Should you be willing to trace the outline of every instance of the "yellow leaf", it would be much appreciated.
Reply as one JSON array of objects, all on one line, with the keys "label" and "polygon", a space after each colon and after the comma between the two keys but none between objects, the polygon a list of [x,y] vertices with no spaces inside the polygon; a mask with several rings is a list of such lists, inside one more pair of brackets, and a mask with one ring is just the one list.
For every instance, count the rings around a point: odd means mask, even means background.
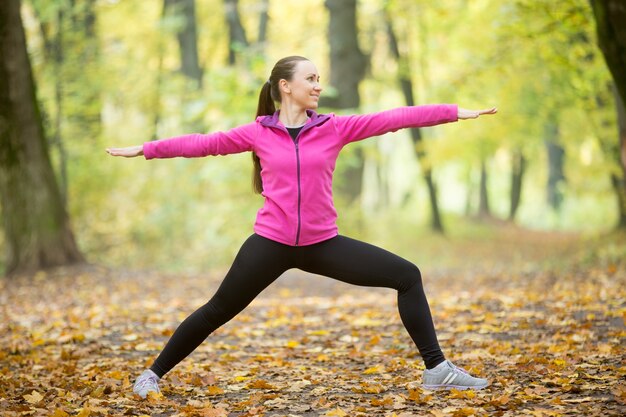
[{"label": "yellow leaf", "polygon": [[227,417],[228,413],[225,409],[221,408],[215,408],[211,409],[203,409],[202,414],[203,417]]},{"label": "yellow leaf", "polygon": [[327,330],[313,330],[315,331],[310,331],[306,332],[310,335],[313,335],[322,336],[330,334],[331,333]]},{"label": "yellow leaf", "polygon": [[416,403],[417,404],[426,404],[432,399],[432,395],[421,395],[424,393],[418,388],[417,388],[413,390],[409,389],[409,394],[408,399]]},{"label": "yellow leaf", "polygon": [[40,393],[36,391],[32,391],[32,392],[33,393],[24,395],[23,397],[28,403],[32,404],[36,404],[40,402],[43,398],[43,397]]},{"label": "yellow leaf", "polygon": [[290,340],[287,344],[286,346],[289,348],[294,348],[299,346],[301,344],[298,341]]},{"label": "yellow leaf", "polygon": [[476,415],[477,412],[473,408],[467,407],[456,410],[452,415],[454,417],[467,417],[471,416]]},{"label": "yellow leaf", "polygon": [[476,392],[472,390],[463,390],[451,389],[450,391],[449,398],[465,399],[472,399],[476,397]]},{"label": "yellow leaf", "polygon": [[386,388],[383,386],[379,384],[373,383],[375,384],[371,384],[364,382],[361,383],[361,388],[353,388],[353,391],[357,392],[372,393],[378,393],[385,392]]},{"label": "yellow leaf", "polygon": [[106,386],[100,386],[98,387],[90,393],[90,397],[91,396],[95,398],[102,398],[104,394],[104,390],[106,389]]},{"label": "yellow leaf", "polygon": [[267,382],[267,381],[260,379],[252,382],[247,385],[248,388],[267,389],[274,389],[277,388]]},{"label": "yellow leaf", "polygon": [[164,399],[164,395],[159,392],[152,391],[148,392],[148,393],[146,398],[148,402],[153,403],[158,402]]},{"label": "yellow leaf", "polygon": [[208,386],[207,389],[209,395],[216,395],[223,394],[224,392],[224,390],[219,387],[211,385],[212,386]]},{"label": "yellow leaf", "polygon": [[393,399],[391,396],[387,396],[389,397],[386,397],[382,400],[375,398],[374,398],[369,402],[373,406],[392,406],[393,404]]},{"label": "yellow leaf", "polygon": [[117,370],[116,370],[109,373],[109,376],[114,379],[119,380],[123,379],[125,375],[121,371]]},{"label": "yellow leaf", "polygon": [[368,343],[370,345],[375,345],[379,343],[381,339],[379,335],[376,335],[372,337]]},{"label": "yellow leaf", "polygon": [[251,379],[251,377],[241,376],[237,376],[233,379],[237,382],[242,382]]},{"label": "yellow leaf", "polygon": [[77,415],[76,417],[89,417],[91,413],[91,411],[89,408],[85,407],[85,408],[80,409],[80,411]]},{"label": "yellow leaf", "polygon": [[384,371],[384,367],[381,365],[377,365],[377,366],[370,368],[363,372],[365,374],[371,374],[380,373]]},{"label": "yellow leaf", "polygon": [[329,417],[332,417],[330,416],[337,417],[344,417],[348,415],[348,414],[338,407],[334,410],[332,410],[323,415]]},{"label": "yellow leaf", "polygon": [[57,408],[53,414],[52,417],[69,417],[69,414],[61,409]]}]

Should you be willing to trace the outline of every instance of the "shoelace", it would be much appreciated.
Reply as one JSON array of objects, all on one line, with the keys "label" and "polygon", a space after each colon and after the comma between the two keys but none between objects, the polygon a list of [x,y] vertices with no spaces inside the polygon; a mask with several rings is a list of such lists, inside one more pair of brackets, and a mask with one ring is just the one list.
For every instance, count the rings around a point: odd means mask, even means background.
[{"label": "shoelace", "polygon": [[452,368],[457,370],[465,374],[470,375],[469,372],[462,368],[455,365],[449,361],[448,362],[452,367]]},{"label": "shoelace", "polygon": [[138,381],[136,387],[137,390],[140,390],[150,383],[153,385],[157,385],[158,388],[158,380],[155,376],[149,376],[145,378]]}]

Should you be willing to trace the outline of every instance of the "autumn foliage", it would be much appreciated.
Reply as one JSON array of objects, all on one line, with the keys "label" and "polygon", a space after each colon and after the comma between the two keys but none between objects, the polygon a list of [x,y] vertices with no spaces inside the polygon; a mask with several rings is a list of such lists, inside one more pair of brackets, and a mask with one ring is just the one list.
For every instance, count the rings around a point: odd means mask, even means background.
[{"label": "autumn foliage", "polygon": [[283,276],[240,315],[215,333],[161,382],[163,393],[141,401],[132,394],[132,381],[154,358],[178,323],[208,298],[220,283],[222,272],[179,276],[147,271],[113,270],[95,266],[58,270],[0,283],[0,414],[4,416],[39,415],[55,416],[155,415],[162,416],[398,416],[619,416],[626,410],[625,358],[626,240],[623,236],[595,239],[555,234],[510,231],[495,233],[489,240],[449,242],[447,256],[458,260],[445,267],[416,255],[414,260],[420,264],[443,351],[458,364],[492,381],[491,387],[481,391],[427,391],[420,388],[422,364],[400,322],[392,290],[355,287],[293,270]]}]

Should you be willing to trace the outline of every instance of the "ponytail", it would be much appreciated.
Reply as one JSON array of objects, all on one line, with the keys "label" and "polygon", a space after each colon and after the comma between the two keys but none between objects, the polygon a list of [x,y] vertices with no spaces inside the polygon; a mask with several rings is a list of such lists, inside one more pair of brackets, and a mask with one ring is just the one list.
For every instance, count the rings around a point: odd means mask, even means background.
[{"label": "ponytail", "polygon": [[[268,81],[264,83],[259,96],[259,100],[257,110],[256,117],[267,115],[272,115],[276,110],[274,102],[272,98],[271,91],[272,87],[269,79]],[[263,188],[262,180],[260,175],[261,169],[260,160],[256,153],[252,152],[253,167],[252,180],[254,193],[262,194]]]},{"label": "ponytail", "polygon": [[[301,61],[308,61],[307,58],[299,56],[288,56],[278,61],[272,70],[270,78],[264,83],[259,96],[259,100],[257,110],[256,117],[268,115],[272,115],[276,112],[275,101],[280,102],[281,98],[277,83],[282,79],[291,80],[295,71],[296,64]],[[263,192],[263,186],[261,176],[261,165],[259,157],[253,151],[252,155],[253,165],[253,188],[255,192],[259,194]]]}]

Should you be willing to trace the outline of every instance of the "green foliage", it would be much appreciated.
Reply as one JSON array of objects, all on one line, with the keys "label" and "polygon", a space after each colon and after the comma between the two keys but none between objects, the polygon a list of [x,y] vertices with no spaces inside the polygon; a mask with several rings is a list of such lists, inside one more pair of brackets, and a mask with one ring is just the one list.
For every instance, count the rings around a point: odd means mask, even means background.
[{"label": "green foliage", "polygon": [[[204,83],[200,89],[180,73],[175,17],[162,18],[162,2],[96,1],[94,36],[88,36],[84,30],[88,1],[30,1],[24,6],[28,39],[53,160],[59,174],[64,163],[68,173],[68,202],[75,233],[89,260],[106,264],[181,269],[213,268],[226,266],[251,229],[262,198],[251,192],[251,163],[249,154],[191,160],[143,161],[107,157],[104,147],[131,145],[188,132],[223,130],[253,120],[259,89],[277,58],[295,53],[315,60],[324,82],[328,80],[327,13],[321,0],[294,5],[272,1],[266,49],[243,50],[237,66],[227,67],[227,32],[222,1],[197,2],[198,50]],[[474,206],[480,160],[488,161],[490,196],[496,216],[507,215],[511,153],[521,148],[529,162],[517,222],[528,227],[603,230],[610,228],[617,217],[608,174],[617,172],[615,112],[609,86],[610,78],[596,44],[591,10],[585,0],[550,2],[542,0],[442,0],[438,2],[407,0],[360,0],[358,13],[361,47],[371,58],[368,76],[361,86],[362,112],[376,111],[404,104],[396,77],[397,64],[390,54],[386,28],[379,15],[383,8],[390,14],[412,80],[417,103],[454,102],[465,108],[499,107],[499,115],[422,130],[426,158],[422,167],[418,166],[411,140],[406,130],[349,146],[340,158],[337,171],[350,164],[357,145],[367,157],[363,200],[349,206],[341,194],[336,196],[341,233],[390,243],[415,241],[429,220],[428,196],[421,176],[423,167],[433,167],[443,211],[452,228],[457,227],[456,218]],[[562,213],[551,213],[543,202],[547,175],[542,131],[548,115],[557,114],[566,160],[565,204]],[[259,1],[241,0],[239,9],[249,42],[256,40],[259,17]],[[61,34],[64,59],[58,60],[48,45]],[[53,137],[60,135],[66,159]]]}]

